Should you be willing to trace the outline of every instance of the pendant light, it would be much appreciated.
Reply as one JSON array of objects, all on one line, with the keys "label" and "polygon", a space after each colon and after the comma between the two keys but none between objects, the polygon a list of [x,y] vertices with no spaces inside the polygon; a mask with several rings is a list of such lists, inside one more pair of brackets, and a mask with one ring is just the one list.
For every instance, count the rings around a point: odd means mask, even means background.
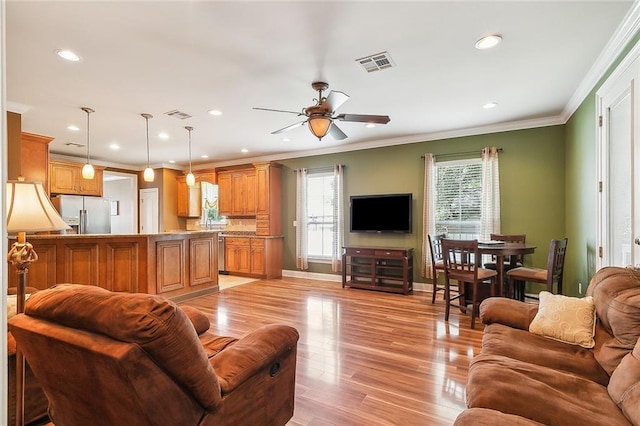
[{"label": "pendant light", "polygon": [[141,116],[145,118],[146,122],[146,138],[147,160],[147,166],[144,171],[143,178],[145,182],[154,182],[154,170],[150,166],[150,155],[149,132],[149,122],[148,124],[149,119],[154,117],[150,114],[146,113],[141,113]]},{"label": "pendant light", "polygon": [[188,144],[189,142],[189,172],[187,175],[186,180],[186,184],[189,186],[193,186],[195,183],[195,178],[192,172],[191,165],[192,167],[191,156],[191,132],[194,128],[190,126],[185,126],[185,128],[188,132],[189,136]]},{"label": "pendant light", "polygon": [[95,177],[95,172],[93,167],[90,163],[90,117],[89,119],[90,114],[94,112],[93,108],[85,107],[80,108],[87,114],[87,137],[86,141],[87,151],[87,159],[86,163],[82,169],[82,175],[83,179],[91,180]]}]

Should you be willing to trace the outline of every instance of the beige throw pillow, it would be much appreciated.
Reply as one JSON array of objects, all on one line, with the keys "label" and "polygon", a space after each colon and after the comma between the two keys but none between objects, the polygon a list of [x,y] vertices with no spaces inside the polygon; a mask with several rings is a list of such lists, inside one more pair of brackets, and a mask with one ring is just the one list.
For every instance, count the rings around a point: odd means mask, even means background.
[{"label": "beige throw pillow", "polygon": [[539,295],[539,309],[529,328],[530,332],[570,344],[579,345],[585,348],[593,348],[595,344],[594,338],[595,326],[595,307],[592,297],[578,298],[552,294],[543,290]]}]

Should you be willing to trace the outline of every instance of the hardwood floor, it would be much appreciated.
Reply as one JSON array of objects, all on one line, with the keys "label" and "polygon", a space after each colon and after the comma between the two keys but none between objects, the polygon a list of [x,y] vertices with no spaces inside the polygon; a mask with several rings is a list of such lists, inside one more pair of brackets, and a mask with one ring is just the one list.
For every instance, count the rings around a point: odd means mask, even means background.
[{"label": "hardwood floor", "polygon": [[219,293],[185,301],[179,304],[197,307],[208,315],[214,332],[221,335],[239,337],[261,325],[278,322],[294,326],[301,333],[298,347],[295,413],[288,425],[451,425],[458,414],[465,406],[465,387],[469,361],[481,350],[482,326],[478,323],[475,330],[470,330],[470,317],[456,309],[452,310],[449,323],[444,322],[444,303],[440,297],[432,306],[430,293],[413,292],[410,296],[354,289],[342,289],[339,283],[286,277],[282,279],[257,281],[225,290]]}]

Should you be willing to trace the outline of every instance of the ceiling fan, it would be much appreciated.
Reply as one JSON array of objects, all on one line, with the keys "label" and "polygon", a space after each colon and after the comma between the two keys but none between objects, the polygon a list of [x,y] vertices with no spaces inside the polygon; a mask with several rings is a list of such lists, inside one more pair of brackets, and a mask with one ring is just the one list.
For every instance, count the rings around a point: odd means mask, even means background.
[{"label": "ceiling fan", "polygon": [[316,104],[305,108],[300,112],[254,107],[253,109],[258,110],[291,113],[300,116],[307,116],[306,120],[296,123],[275,131],[271,134],[278,134],[298,127],[307,123],[311,132],[320,140],[328,134],[337,140],[347,139],[347,135],[338,128],[334,121],[359,122],[377,124],[387,124],[390,120],[389,116],[384,115],[341,114],[335,115],[336,110],[345,102],[349,99],[349,96],[342,92],[336,91],[330,91],[327,97],[323,97],[323,91],[327,90],[329,86],[326,82],[313,82],[311,86],[314,90],[318,91],[318,98],[316,99]]}]

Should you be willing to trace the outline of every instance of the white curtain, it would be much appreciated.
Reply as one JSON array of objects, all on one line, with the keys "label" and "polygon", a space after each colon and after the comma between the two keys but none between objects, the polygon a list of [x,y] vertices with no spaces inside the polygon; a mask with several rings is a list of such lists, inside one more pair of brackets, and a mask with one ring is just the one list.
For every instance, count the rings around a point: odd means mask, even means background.
[{"label": "white curtain", "polygon": [[423,224],[422,247],[422,276],[433,279],[436,271],[432,271],[432,264],[428,236],[435,233],[435,211],[434,207],[435,203],[435,156],[430,153],[424,154],[424,183],[423,206]]},{"label": "white curtain", "polygon": [[304,270],[308,269],[308,255],[307,232],[307,208],[306,204],[307,198],[307,171],[306,167],[301,169],[296,169],[296,183],[297,181],[296,191],[296,268]]},{"label": "white curtain", "polygon": [[334,190],[333,215],[334,219],[333,228],[332,268],[332,272],[340,272],[342,269],[342,250],[344,238],[344,213],[343,190],[343,178],[344,166],[339,164],[334,166],[334,181],[335,185]]},{"label": "white curtain", "polygon": [[481,214],[480,241],[489,241],[491,233],[500,233],[501,224],[500,221],[500,197],[499,178],[498,149],[495,147],[487,147],[482,150],[482,191]]}]

